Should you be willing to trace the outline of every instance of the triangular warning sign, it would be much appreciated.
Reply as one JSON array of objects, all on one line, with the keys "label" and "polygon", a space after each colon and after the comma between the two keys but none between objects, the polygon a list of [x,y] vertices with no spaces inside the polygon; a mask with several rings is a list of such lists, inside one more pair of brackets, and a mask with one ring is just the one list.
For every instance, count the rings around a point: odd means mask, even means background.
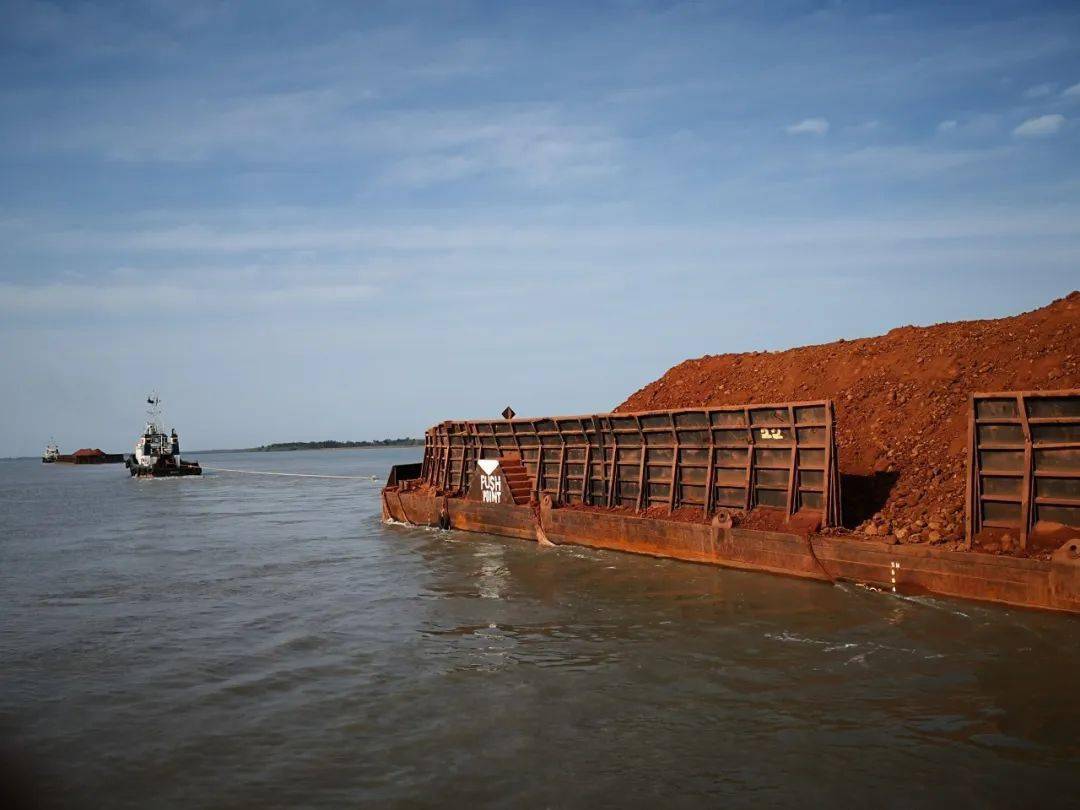
[{"label": "triangular warning sign", "polygon": [[483,470],[486,475],[491,475],[498,466],[499,462],[498,460],[488,459],[482,459],[477,462],[479,467]]}]

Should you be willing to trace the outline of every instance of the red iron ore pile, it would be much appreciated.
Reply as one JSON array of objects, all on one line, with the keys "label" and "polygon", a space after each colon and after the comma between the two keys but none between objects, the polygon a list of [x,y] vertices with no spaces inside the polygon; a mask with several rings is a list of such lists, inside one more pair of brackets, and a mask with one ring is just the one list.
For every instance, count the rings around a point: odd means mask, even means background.
[{"label": "red iron ore pile", "polygon": [[[830,399],[835,401],[845,527],[889,542],[926,543],[958,547],[963,538],[968,394],[975,392],[1080,388],[1080,291],[1040,309],[1009,318],[895,328],[882,336],[772,352],[714,355],[684,361],[628,398],[616,411],[624,411]],[[1006,534],[984,543],[985,550],[1011,552],[1016,539]]]}]

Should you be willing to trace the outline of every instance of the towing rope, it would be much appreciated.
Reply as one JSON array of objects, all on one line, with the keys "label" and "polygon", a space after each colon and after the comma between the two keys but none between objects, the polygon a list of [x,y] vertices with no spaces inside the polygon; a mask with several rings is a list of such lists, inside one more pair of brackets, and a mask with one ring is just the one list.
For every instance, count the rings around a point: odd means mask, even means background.
[{"label": "towing rope", "polygon": [[293,473],[266,471],[257,471],[203,466],[202,469],[210,471],[257,475],[264,475],[294,477],[303,477],[327,479],[378,481],[377,477],[373,476],[349,476],[318,474]]},{"label": "towing rope", "polygon": [[818,557],[814,548],[811,536],[808,534],[804,536],[809,553],[813,560],[832,584],[834,585],[838,584],[838,579],[829,572]]}]

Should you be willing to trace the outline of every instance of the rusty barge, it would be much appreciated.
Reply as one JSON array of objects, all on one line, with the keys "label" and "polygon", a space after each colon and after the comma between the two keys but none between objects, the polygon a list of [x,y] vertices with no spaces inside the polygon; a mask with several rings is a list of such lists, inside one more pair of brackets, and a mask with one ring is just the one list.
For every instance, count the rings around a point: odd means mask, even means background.
[{"label": "rusty barge", "polygon": [[[842,526],[840,479],[831,400],[538,418],[442,422],[426,432],[423,463],[394,466],[381,496],[385,521],[493,534],[552,544],[575,544],[830,582],[849,581],[895,592],[932,594],[1080,614],[1080,391],[977,393],[969,398],[967,532],[966,549],[947,550],[923,544],[901,545],[827,531]],[[971,543],[976,532],[995,528],[1018,532],[1022,553],[1053,545],[1048,558],[980,553]]]},{"label": "rusty barge", "polygon": [[[124,463],[125,459],[124,454],[108,454],[97,448],[82,448],[71,454],[55,454],[50,461],[54,463],[63,463],[77,465],[90,465]],[[47,458],[43,456],[43,462]]]}]

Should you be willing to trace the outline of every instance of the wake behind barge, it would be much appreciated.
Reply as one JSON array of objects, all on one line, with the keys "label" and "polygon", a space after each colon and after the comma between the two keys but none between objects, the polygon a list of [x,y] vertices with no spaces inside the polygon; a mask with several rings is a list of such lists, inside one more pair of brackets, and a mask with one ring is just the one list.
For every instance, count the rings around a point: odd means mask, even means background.
[{"label": "wake behind barge", "polygon": [[[902,593],[925,593],[1080,614],[1080,390],[1060,392],[1012,392],[972,395],[970,400],[966,550],[946,550],[926,545],[896,545],[850,536],[831,536],[821,532],[841,525],[840,477],[834,435],[834,405],[829,401],[806,402],[493,421],[444,422],[426,431],[424,463],[394,467],[382,492],[383,517],[387,521],[501,535],[545,543],[582,545],[831,582],[844,580]],[[1048,559],[980,553],[972,547],[972,533],[990,527],[1016,532],[1025,551],[1054,546]]]}]

